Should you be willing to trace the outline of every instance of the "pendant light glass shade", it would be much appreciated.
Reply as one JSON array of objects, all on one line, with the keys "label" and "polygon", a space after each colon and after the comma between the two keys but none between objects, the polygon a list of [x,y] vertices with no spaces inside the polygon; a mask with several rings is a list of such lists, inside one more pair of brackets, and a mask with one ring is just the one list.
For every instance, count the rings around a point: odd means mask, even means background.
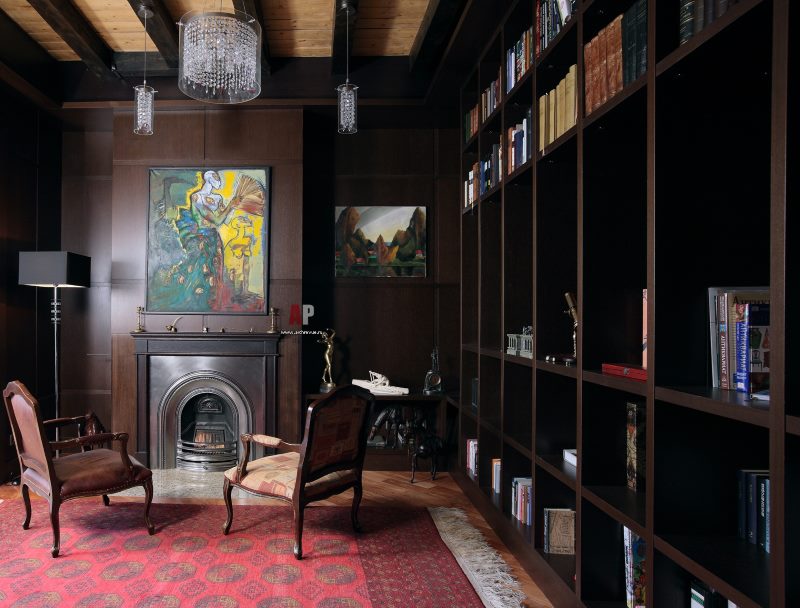
[{"label": "pendant light glass shade", "polygon": [[357,93],[358,87],[350,83],[349,78],[349,54],[350,50],[349,37],[350,14],[353,9],[349,0],[342,0],[341,7],[345,12],[346,16],[346,38],[345,42],[346,62],[346,79],[345,83],[337,87],[338,131],[339,134],[353,134],[357,133]]},{"label": "pendant light glass shade", "polygon": [[153,135],[154,109],[154,96],[156,91],[151,87],[145,84],[134,86],[135,104],[135,124],[134,133],[140,135]]},{"label": "pendant light glass shade", "polygon": [[261,58],[262,38],[261,27],[252,16],[237,10],[233,13],[190,11],[183,16],[179,23],[179,89],[190,98],[212,103],[233,104],[248,101],[258,96],[261,91]]},{"label": "pendant light glass shade", "polygon": [[147,27],[147,19],[153,15],[152,10],[145,5],[141,5],[137,13],[143,21],[144,27],[144,59],[143,84],[134,86],[135,116],[134,134],[141,135],[152,135],[154,131],[154,96],[156,92],[153,88],[147,85],[147,40],[148,36]]},{"label": "pendant light glass shade", "polygon": [[337,87],[338,99],[338,132],[341,134],[353,134],[357,133],[357,86],[347,82]]}]

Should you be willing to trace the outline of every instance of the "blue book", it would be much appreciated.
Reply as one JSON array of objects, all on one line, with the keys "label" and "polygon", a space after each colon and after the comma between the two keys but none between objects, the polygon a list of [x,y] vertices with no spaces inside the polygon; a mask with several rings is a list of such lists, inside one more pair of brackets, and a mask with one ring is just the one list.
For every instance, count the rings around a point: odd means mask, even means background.
[{"label": "blue book", "polygon": [[732,309],[733,315],[736,359],[735,364],[734,380],[735,390],[750,395],[750,364],[749,333],[750,329],[749,318],[750,304],[735,304]]}]

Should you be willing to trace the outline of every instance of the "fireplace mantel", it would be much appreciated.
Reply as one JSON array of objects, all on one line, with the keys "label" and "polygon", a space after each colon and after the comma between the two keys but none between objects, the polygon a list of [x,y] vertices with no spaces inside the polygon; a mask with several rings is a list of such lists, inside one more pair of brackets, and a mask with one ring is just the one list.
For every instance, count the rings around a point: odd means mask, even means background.
[{"label": "fireplace mantel", "polygon": [[232,332],[211,333],[149,332],[130,332],[134,340],[137,366],[137,457],[151,466],[157,465],[155,455],[158,451],[156,443],[159,402],[162,394],[183,377],[202,370],[217,372],[232,380],[248,397],[253,407],[252,428],[249,432],[274,435],[276,430],[277,364],[279,334]]}]

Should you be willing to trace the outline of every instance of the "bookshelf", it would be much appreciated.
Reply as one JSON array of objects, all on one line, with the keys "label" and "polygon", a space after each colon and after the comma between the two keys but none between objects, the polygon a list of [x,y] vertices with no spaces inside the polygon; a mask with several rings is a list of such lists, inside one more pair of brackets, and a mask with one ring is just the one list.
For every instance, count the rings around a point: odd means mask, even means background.
[{"label": "bookshelf", "polygon": [[[789,607],[800,603],[800,528],[789,514],[800,512],[800,409],[796,374],[789,373],[800,325],[785,306],[800,289],[788,255],[797,218],[787,207],[798,188],[790,169],[797,161],[797,84],[789,75],[798,65],[800,10],[787,0],[740,0],[681,42],[679,0],[646,0],[646,67],[626,74],[623,87],[598,99],[587,100],[584,46],[602,34],[619,15],[636,14],[635,0],[578,0],[573,14],[523,72],[508,73],[506,55],[536,22],[536,2],[512,0],[498,23],[487,25],[485,43],[460,91],[461,121],[500,73],[500,101],[471,134],[463,133],[462,176],[499,146],[503,151],[502,176],[461,209],[461,390],[458,402],[460,464],[454,476],[499,534],[529,568],[555,605],[626,606],[622,527],[633,529],[645,541],[647,607],[688,605],[689,584],[698,580],[740,606]],[[706,290],[715,285],[764,285],[770,287],[771,401],[766,408],[738,393],[711,387]],[[764,468],[770,473],[770,554],[737,537],[737,469]],[[557,88],[574,63],[577,120],[540,141],[539,100]],[[644,406],[646,466],[644,487],[629,490],[625,473],[626,403]],[[543,508],[576,509],[575,556],[543,553]],[[533,478],[533,526],[522,525],[511,516],[511,481],[524,476]],[[640,363],[643,320],[648,332],[646,382],[602,374],[603,362]],[[563,296],[576,293],[580,322],[576,366],[547,363],[547,355],[572,352],[572,327]],[[509,135],[530,115],[531,152],[508,167]],[[533,359],[505,353],[507,335],[533,325]],[[478,479],[463,474],[466,439],[478,439]],[[489,483],[492,458],[502,458],[502,492],[494,495]],[[564,448],[578,448],[577,468],[561,459]],[[649,313],[643,319],[642,292],[647,288]]]}]

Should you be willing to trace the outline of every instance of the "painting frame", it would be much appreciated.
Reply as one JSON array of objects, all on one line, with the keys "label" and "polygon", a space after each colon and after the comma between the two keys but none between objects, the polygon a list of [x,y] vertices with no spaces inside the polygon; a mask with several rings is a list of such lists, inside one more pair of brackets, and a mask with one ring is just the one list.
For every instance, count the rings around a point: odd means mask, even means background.
[{"label": "painting frame", "polygon": [[[266,315],[269,307],[269,273],[271,250],[272,166],[265,166],[220,164],[199,166],[156,166],[148,168],[148,192],[146,214],[145,291],[145,312],[186,315]],[[178,289],[179,282],[171,280],[180,273],[178,267],[185,266],[183,290],[188,276],[194,291],[204,287],[208,294],[198,296],[208,301],[199,303]],[[199,213],[194,194],[202,195],[205,190],[209,191],[203,211]],[[238,283],[233,269],[226,266],[228,260],[239,264]],[[244,188],[240,197],[239,183],[252,186]],[[207,175],[216,172],[218,183]],[[203,217],[205,212],[216,215]],[[260,188],[253,186],[254,180]]]},{"label": "painting frame", "polygon": [[428,251],[427,230],[429,206],[425,205],[395,204],[375,204],[371,205],[334,205],[334,279],[424,279],[428,277]]}]

